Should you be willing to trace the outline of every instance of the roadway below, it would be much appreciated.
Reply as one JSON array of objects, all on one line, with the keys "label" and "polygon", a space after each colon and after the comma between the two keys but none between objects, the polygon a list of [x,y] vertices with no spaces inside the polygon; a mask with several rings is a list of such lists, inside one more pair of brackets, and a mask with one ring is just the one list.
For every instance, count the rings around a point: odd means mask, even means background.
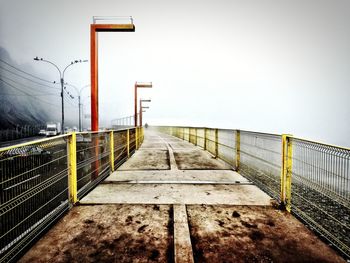
[{"label": "roadway below", "polygon": [[27,142],[38,140],[45,138],[45,136],[33,136],[31,137],[23,138],[15,140],[8,141],[2,142],[0,142],[0,149],[6,147],[10,146]]},{"label": "roadway below", "polygon": [[245,178],[233,170],[224,162],[215,158],[207,152],[189,143],[168,135],[147,131],[143,145],[133,156],[87,195],[80,200],[79,205],[70,210],[19,262],[244,262],[345,262],[342,258],[289,213],[279,210],[270,197]]}]

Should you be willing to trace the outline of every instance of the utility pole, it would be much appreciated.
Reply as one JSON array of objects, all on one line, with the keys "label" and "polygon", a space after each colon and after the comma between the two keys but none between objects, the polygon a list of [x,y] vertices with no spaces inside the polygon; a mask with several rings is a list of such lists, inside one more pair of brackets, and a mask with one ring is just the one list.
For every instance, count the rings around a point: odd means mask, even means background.
[{"label": "utility pole", "polygon": [[38,58],[38,56],[37,56],[33,59],[36,61],[40,61],[48,63],[54,66],[58,71],[60,76],[61,92],[61,96],[62,114],[61,132],[63,135],[64,131],[64,89],[64,75],[67,68],[75,64],[79,63],[88,62],[88,60],[75,60],[73,61],[65,67],[63,71],[61,71],[59,67],[51,61],[43,59],[44,58]]},{"label": "utility pole", "polygon": [[135,120],[134,124],[136,128],[137,126],[137,120],[138,118],[137,113],[138,115],[137,110],[137,88],[151,88],[153,87],[152,82],[146,83],[141,83],[135,82],[134,89],[134,108]]}]

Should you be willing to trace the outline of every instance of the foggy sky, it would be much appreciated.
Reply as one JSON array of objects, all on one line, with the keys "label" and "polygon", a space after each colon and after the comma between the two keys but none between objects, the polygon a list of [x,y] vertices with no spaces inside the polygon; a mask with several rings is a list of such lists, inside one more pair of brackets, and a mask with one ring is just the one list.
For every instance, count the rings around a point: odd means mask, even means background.
[{"label": "foggy sky", "polygon": [[[32,61],[34,56],[46,58],[64,67],[73,59],[90,59],[89,25],[94,15],[133,16],[136,29],[135,33],[99,33],[99,54],[100,126],[108,126],[111,119],[133,114],[133,86],[136,81],[153,81],[154,89],[141,91],[141,97],[153,99],[149,109],[143,118],[150,124],[204,126],[211,127],[234,128],[266,132],[287,133],[297,136],[350,147],[350,61],[350,1],[329,0],[271,1],[161,1],[77,0],[73,1],[21,0],[0,0],[0,43],[19,64],[29,65],[37,72],[58,81],[57,73],[53,67]],[[90,83],[89,64],[73,65],[66,73],[65,81],[80,87]]]}]

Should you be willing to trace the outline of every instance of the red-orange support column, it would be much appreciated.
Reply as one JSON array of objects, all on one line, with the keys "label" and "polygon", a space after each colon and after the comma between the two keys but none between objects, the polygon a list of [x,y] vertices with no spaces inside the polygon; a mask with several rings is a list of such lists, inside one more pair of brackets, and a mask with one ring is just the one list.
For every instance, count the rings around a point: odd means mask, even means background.
[{"label": "red-orange support column", "polygon": [[137,124],[138,115],[137,117],[137,91],[138,85],[137,87],[137,83],[136,81],[134,88],[134,117],[135,115],[134,120],[134,125],[135,127],[139,126]]},{"label": "red-orange support column", "polygon": [[98,131],[99,127],[98,102],[98,32],[134,32],[135,28],[134,24],[90,24],[90,42],[91,60],[90,58],[91,64],[91,127],[92,131]]},{"label": "red-orange support column", "polygon": [[98,112],[98,41],[96,29],[95,25],[91,25],[90,32],[90,48],[91,48],[90,52],[91,58],[90,56],[91,66],[91,127],[92,131],[98,131],[98,123],[99,119]]}]

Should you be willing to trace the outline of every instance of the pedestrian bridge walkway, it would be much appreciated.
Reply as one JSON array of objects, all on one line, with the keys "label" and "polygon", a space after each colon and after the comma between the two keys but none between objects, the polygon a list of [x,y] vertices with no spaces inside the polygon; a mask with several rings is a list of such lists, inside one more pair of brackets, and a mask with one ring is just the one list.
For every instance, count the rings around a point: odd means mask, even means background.
[{"label": "pedestrian bridge walkway", "polygon": [[278,203],[251,180],[234,171],[236,167],[199,147],[174,136],[156,131],[147,131],[142,145],[132,156],[86,195],[23,256],[19,262],[345,262],[338,254],[289,213],[278,208]]}]

